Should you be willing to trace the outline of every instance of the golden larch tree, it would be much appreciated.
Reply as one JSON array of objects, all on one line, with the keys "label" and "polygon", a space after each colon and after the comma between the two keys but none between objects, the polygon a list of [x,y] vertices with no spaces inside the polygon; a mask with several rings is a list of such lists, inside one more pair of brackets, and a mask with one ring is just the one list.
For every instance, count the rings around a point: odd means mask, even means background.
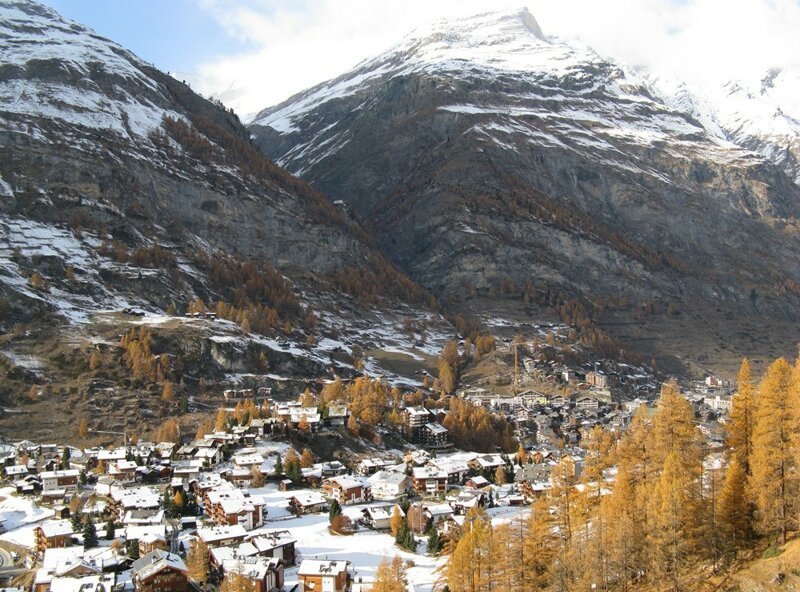
[{"label": "golden larch tree", "polygon": [[749,474],[750,460],[752,453],[752,438],[756,420],[756,398],[755,388],[752,381],[750,365],[748,359],[744,358],[741,363],[738,375],[738,388],[732,399],[732,405],[729,421],[726,425],[726,444],[733,454],[737,456],[744,471]]},{"label": "golden larch tree", "polygon": [[759,385],[756,419],[752,440],[751,477],[750,482],[752,495],[756,503],[759,529],[765,534],[776,532],[780,534],[781,542],[785,544],[788,531],[793,527],[797,477],[795,472],[791,444],[793,437],[792,430],[796,420],[796,414],[791,403],[790,391],[793,371],[789,363],[782,357],[769,366]]}]

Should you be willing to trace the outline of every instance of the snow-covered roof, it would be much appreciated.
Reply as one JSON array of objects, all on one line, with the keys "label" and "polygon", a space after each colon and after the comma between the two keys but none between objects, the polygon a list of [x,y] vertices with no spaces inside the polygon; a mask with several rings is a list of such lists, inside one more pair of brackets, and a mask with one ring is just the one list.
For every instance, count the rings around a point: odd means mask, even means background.
[{"label": "snow-covered roof", "polygon": [[69,520],[46,520],[39,525],[45,537],[48,538],[67,535],[73,533],[73,526]]},{"label": "snow-covered roof", "polygon": [[368,478],[369,483],[374,486],[379,484],[390,485],[400,485],[409,477],[403,473],[392,471],[380,470]]},{"label": "snow-covered roof", "polygon": [[336,561],[328,561],[304,559],[301,564],[297,572],[299,576],[328,576],[335,577],[336,575],[347,571],[350,562],[342,560]]},{"label": "snow-covered roof", "polygon": [[58,478],[62,478],[79,477],[80,471],[76,469],[66,469],[64,470],[44,471],[39,474],[42,479]]},{"label": "snow-covered roof", "polygon": [[185,572],[187,571],[186,564],[180,556],[158,549],[151,552],[134,562],[132,566],[132,572],[137,579],[145,579],[165,569],[170,569]]},{"label": "snow-covered roof", "polygon": [[197,533],[200,538],[206,543],[220,541],[235,538],[244,538],[247,533],[243,526],[239,524],[235,524],[237,525],[208,527],[202,528],[198,528]]}]

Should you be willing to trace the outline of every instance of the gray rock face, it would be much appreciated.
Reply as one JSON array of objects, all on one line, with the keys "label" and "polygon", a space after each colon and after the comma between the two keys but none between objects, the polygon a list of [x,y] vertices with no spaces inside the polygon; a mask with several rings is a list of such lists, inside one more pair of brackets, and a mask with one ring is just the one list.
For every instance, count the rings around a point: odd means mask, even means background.
[{"label": "gray rock face", "polygon": [[[250,145],[249,134],[233,114],[193,93],[189,87],[163,74],[114,43],[32,1],[0,1],[0,216],[0,264],[4,289],[22,285],[33,268],[55,277],[40,265],[44,255],[61,259],[61,274],[70,264],[87,282],[80,295],[64,284],[65,299],[79,306],[121,303],[124,294],[162,308],[172,301],[184,302],[196,295],[209,297],[208,279],[195,266],[199,254],[212,259],[222,254],[267,260],[287,274],[302,277],[319,276],[364,263],[373,251],[369,235],[322,196],[272,163]],[[164,246],[180,263],[167,272],[137,272],[96,254],[101,243],[114,239],[131,250]],[[22,259],[12,259],[15,248]]]},{"label": "gray rock face", "polygon": [[494,290],[503,282],[552,287],[570,294],[638,302],[655,298],[684,303],[718,301],[728,310],[788,318],[797,318],[800,244],[796,230],[800,189],[785,172],[761,156],[708,132],[693,116],[657,101],[648,85],[592,52],[545,37],[525,11],[478,16],[415,33],[390,51],[256,116],[249,127],[262,151],[334,199],[345,200],[375,233],[385,253],[419,282],[441,294],[458,297],[472,289]]}]

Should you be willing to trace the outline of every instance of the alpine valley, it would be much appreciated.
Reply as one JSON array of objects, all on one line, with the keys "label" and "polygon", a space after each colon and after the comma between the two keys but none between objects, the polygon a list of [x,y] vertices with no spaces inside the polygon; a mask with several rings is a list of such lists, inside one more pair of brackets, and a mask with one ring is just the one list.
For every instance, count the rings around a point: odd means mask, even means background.
[{"label": "alpine valley", "polygon": [[[774,592],[800,589],[800,362],[796,361],[800,323],[800,75],[772,67],[755,79],[699,86],[604,57],[583,44],[549,35],[526,8],[447,19],[414,31],[384,53],[242,121],[219,97],[205,97],[127,49],[35,0],[0,0],[0,588],[17,592],[615,592]],[[86,18],[140,11],[198,37],[200,26],[167,15],[242,8],[280,23],[287,1],[92,2]],[[302,11],[325,11],[332,2],[302,2]]]}]

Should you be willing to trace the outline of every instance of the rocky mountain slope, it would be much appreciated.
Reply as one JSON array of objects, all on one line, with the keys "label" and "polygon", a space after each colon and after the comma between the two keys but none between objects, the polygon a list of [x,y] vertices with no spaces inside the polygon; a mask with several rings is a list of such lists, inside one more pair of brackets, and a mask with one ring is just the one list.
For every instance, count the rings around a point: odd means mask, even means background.
[{"label": "rocky mountain slope", "polygon": [[[260,373],[275,381],[319,377],[338,364],[341,372],[353,372],[353,344],[388,347],[423,366],[452,328],[432,311],[433,299],[399,272],[377,251],[374,239],[346,211],[276,165],[251,145],[249,134],[233,113],[207,100],[109,40],[39,4],[25,0],[1,0],[0,5],[0,359],[0,404],[15,405],[30,386],[50,384],[49,392],[71,392],[86,385],[70,382],[76,372],[88,377],[86,362],[96,349],[108,363],[122,363],[114,344],[120,333],[141,325],[154,327],[156,354],[177,355],[174,348],[198,352],[193,365],[171,371],[173,380],[196,386],[206,380],[236,380],[242,375]],[[201,300],[210,307],[223,302],[222,320],[165,321],[164,310],[181,316],[192,302],[197,310]],[[363,356],[363,363],[377,373],[384,370],[376,359]],[[404,326],[426,331],[429,339],[418,348],[419,335]],[[145,317],[107,312],[133,308]],[[168,327],[181,329],[170,336]]]},{"label": "rocky mountain slope", "polygon": [[691,311],[713,324],[739,317],[796,322],[800,283],[798,226],[800,190],[790,175],[743,140],[707,128],[697,113],[659,97],[654,86],[590,50],[545,35],[529,12],[522,10],[442,22],[414,33],[387,52],[257,115],[249,126],[263,152],[334,199],[349,203],[377,236],[386,254],[412,277],[441,296],[453,298],[523,289],[527,285],[593,301],[600,311],[616,305],[635,313],[641,303],[659,301],[676,313]]}]

